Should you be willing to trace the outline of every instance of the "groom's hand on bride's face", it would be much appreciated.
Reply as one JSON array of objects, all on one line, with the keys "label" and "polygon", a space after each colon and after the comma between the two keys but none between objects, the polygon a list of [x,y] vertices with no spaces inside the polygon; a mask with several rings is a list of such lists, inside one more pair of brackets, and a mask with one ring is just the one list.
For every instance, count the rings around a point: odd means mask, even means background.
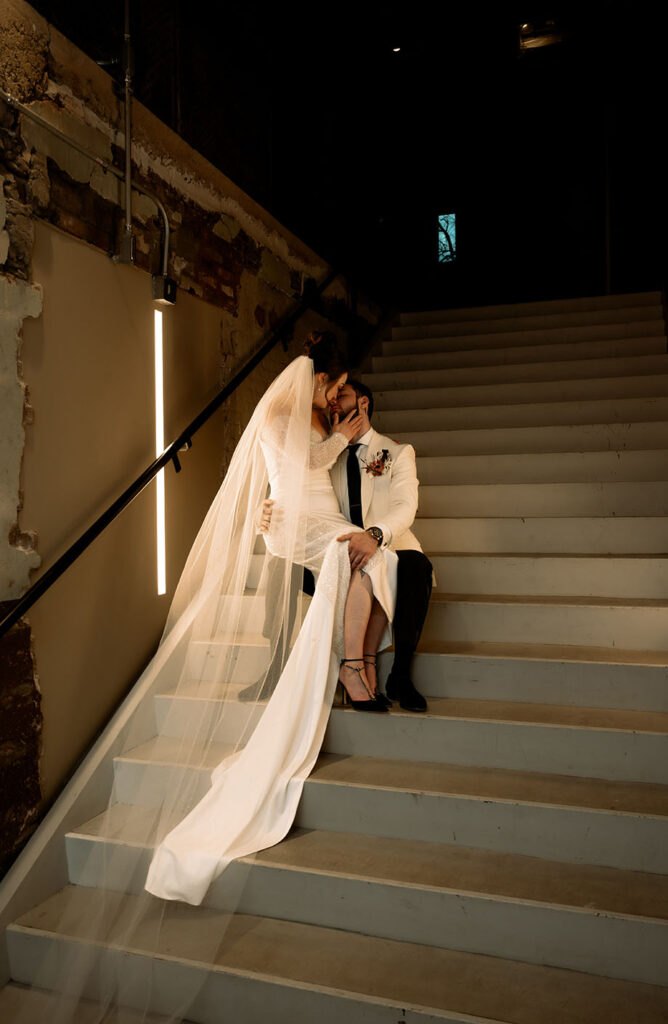
[{"label": "groom's hand on bride's face", "polygon": [[349,558],[352,571],[363,568],[372,556],[378,549],[378,543],[369,533],[356,531],[336,538],[340,542],[349,541]]}]

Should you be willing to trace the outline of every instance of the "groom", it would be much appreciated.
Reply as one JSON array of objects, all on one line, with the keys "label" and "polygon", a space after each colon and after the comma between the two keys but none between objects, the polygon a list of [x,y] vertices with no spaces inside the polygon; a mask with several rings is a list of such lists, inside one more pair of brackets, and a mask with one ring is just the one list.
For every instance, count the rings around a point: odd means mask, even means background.
[{"label": "groom", "polygon": [[412,683],[410,675],[411,662],[423,628],[432,587],[432,566],[411,530],[418,506],[418,486],[414,448],[408,444],[402,444],[376,432],[370,424],[374,404],[371,390],[358,380],[348,380],[330,407],[330,417],[342,419],[356,407],[363,418],[360,430],[329,472],[343,515],[366,532],[352,532],[337,539],[349,541],[350,562],[353,569],[363,567],[378,547],[391,547],[398,555],[396,610],[393,622],[394,640],[394,662],[386,684],[387,696],[406,711],[425,712],[428,704]]}]

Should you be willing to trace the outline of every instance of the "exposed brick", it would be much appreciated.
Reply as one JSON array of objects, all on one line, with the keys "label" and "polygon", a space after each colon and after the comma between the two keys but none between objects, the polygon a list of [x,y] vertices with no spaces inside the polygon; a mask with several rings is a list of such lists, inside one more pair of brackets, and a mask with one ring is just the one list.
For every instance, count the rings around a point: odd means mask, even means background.
[{"label": "exposed brick", "polygon": [[50,218],[51,222],[63,230],[81,239],[88,240],[90,233],[90,226],[80,218],[68,212],[57,209],[55,209]]},{"label": "exposed brick", "polygon": [[30,266],[34,236],[34,227],[31,217],[23,213],[12,212],[9,201],[7,207],[7,217],[6,228],[9,238],[9,245],[7,257],[4,264],[6,271],[24,280],[28,280],[30,275]]},{"label": "exposed brick", "polygon": [[[4,783],[0,789],[0,871],[6,867],[29,835],[39,812],[41,797],[39,774],[39,763],[42,729],[41,698],[35,675],[31,644],[31,632],[28,624],[21,619],[0,641],[0,769]],[[0,619],[14,606],[15,602],[0,602]]]},{"label": "exposed brick", "polygon": [[236,254],[241,266],[252,273],[257,274],[260,269],[262,258],[262,247],[241,229],[231,244],[232,248]]}]

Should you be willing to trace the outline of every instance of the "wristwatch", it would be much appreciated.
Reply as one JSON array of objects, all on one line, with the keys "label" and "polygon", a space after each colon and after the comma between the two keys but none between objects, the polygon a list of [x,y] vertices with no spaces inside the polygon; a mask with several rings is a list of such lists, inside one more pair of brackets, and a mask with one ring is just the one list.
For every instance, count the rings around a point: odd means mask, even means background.
[{"label": "wristwatch", "polygon": [[366,529],[365,532],[369,533],[376,541],[379,548],[382,546],[384,536],[383,532],[378,526],[373,526]]}]

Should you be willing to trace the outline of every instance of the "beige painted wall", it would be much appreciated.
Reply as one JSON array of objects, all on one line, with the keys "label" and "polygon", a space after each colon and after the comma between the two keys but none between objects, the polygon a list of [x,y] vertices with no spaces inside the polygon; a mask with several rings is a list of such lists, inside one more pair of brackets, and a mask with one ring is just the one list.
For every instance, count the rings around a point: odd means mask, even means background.
[{"label": "beige painted wall", "polygon": [[[23,325],[23,371],[35,412],[34,423],[27,428],[21,480],[25,500],[21,520],[37,532],[42,573],[154,457],[154,381],[153,314],[149,275],[135,267],[117,265],[98,250],[37,221],[32,278],[43,287],[43,315]],[[182,455],[182,473],[167,468],[167,596],[156,594],[155,485],[151,484],[26,615],[34,632],[36,666],[43,697],[44,730],[41,772],[46,801],[52,797],[150,658],[159,639],[176,582],[199,525],[220,484],[222,467],[251,411],[254,398],[297,350],[286,353],[279,346],[266,365],[255,371],[237,399],[217,413],[195,436],[193,450]],[[174,438],[220,387],[221,363],[227,374],[259,340],[244,317],[235,318],[198,298],[179,292],[176,306],[165,313],[166,444]]]}]

